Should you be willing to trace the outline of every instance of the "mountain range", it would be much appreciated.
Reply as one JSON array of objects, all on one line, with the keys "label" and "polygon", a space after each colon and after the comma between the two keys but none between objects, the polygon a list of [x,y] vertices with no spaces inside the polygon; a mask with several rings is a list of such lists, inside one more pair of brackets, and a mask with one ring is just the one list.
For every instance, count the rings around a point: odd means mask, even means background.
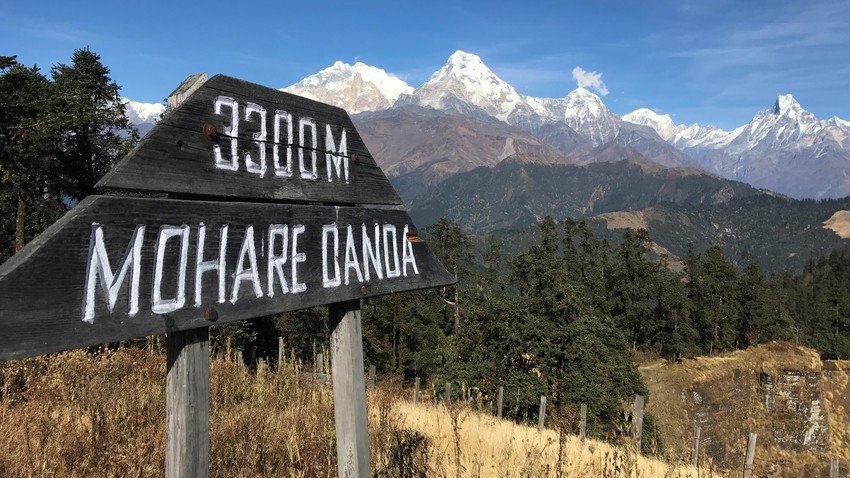
[{"label": "mountain range", "polygon": [[[358,63],[353,66],[340,62],[283,90],[335,104],[354,113],[370,113],[414,105],[478,121],[497,121],[520,130],[557,150],[569,161],[579,163],[632,159],[635,152],[650,162],[676,167],[688,166],[797,198],[826,198],[850,195],[850,181],[846,177],[850,166],[850,122],[836,117],[824,120],[807,111],[790,95],[780,95],[773,106],[757,113],[749,123],[729,131],[712,126],[675,124],[669,115],[660,115],[645,107],[620,117],[610,111],[599,96],[581,86],[562,98],[537,98],[523,94],[499,77],[476,55],[458,50],[424,83],[415,89],[383,70]],[[468,164],[457,158],[456,170],[468,170],[493,160],[491,154],[470,152]],[[376,116],[359,121],[355,116],[358,127]],[[597,148],[609,146],[601,157]],[[430,157],[425,162],[438,161],[441,157]],[[391,149],[398,150],[404,147],[395,145]],[[388,141],[406,141],[401,138]]]},{"label": "mountain range", "polygon": [[[659,250],[675,259],[685,253],[689,242],[701,247],[719,244],[733,257],[749,256],[771,271],[795,269],[832,248],[850,242],[850,236],[826,222],[850,215],[850,199],[822,201],[800,200],[792,198],[836,198],[850,195],[846,171],[850,165],[850,122],[834,117],[824,121],[806,110],[790,95],[780,95],[772,107],[756,113],[749,123],[728,131],[712,126],[675,124],[671,116],[644,107],[619,117],[608,109],[598,94],[578,87],[563,98],[538,98],[525,95],[493,73],[477,55],[458,51],[421,86],[414,88],[385,71],[359,62],[352,65],[339,62],[283,90],[346,108],[373,156],[387,173],[416,222],[423,227],[445,216],[472,233],[496,233],[517,244],[533,235],[534,225],[542,216],[585,218],[615,241],[622,227],[646,227]],[[128,114],[143,134],[165,110],[162,105],[126,101]]]}]

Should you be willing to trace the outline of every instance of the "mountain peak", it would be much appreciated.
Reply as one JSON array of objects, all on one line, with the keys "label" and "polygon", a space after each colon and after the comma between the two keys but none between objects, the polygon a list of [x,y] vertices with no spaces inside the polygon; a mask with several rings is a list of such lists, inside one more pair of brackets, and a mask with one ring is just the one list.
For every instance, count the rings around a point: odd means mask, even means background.
[{"label": "mountain peak", "polygon": [[456,50],[448,59],[447,63],[461,64],[476,63],[484,64],[480,57],[474,54],[460,50]]},{"label": "mountain peak", "polygon": [[790,94],[780,95],[778,96],[774,106],[774,114],[778,115],[782,114],[786,112],[795,112],[803,110],[803,109],[797,100]]},{"label": "mountain peak", "polygon": [[410,94],[414,89],[402,80],[388,73],[384,70],[358,61],[351,65],[338,60],[330,66],[282,90],[285,91],[335,105],[345,109],[351,114],[367,111],[372,111],[389,108],[403,94]]},{"label": "mountain peak", "polygon": [[649,127],[655,130],[663,140],[668,140],[681,130],[684,130],[684,126],[674,124],[672,117],[668,114],[660,114],[648,108],[640,108],[620,117],[625,121],[635,124]]},{"label": "mountain peak", "polygon": [[414,92],[412,101],[419,105],[444,110],[455,110],[467,108],[470,104],[475,110],[480,110],[504,122],[519,107],[525,104],[524,97],[517,90],[492,72],[477,55],[459,50],[451,55],[445,64]]},{"label": "mountain peak", "polygon": [[601,101],[600,97],[589,90],[583,87],[579,86],[572,91],[566,96],[569,98],[571,97],[576,98],[582,98],[595,99]]}]

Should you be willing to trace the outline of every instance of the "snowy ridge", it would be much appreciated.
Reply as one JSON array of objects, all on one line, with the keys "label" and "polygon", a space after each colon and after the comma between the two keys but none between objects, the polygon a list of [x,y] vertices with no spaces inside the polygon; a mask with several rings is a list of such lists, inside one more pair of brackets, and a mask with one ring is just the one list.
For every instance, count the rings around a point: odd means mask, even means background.
[{"label": "snowy ridge", "polygon": [[367,111],[374,111],[388,108],[393,105],[400,95],[412,93],[414,89],[402,80],[381,69],[358,62],[352,65],[337,61],[331,66],[295,84],[281,90],[345,108],[351,114]]},{"label": "snowy ridge", "polygon": [[153,123],[157,122],[167,107],[161,103],[148,103],[132,101],[126,98],[122,98],[126,109],[127,116],[133,124],[149,123]]}]

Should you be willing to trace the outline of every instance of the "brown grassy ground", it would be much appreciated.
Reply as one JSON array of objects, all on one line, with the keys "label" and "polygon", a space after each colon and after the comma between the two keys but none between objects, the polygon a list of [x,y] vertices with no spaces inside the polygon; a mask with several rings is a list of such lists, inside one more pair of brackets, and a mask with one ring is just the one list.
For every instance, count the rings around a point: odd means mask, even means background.
[{"label": "brown grassy ground", "polygon": [[[650,390],[649,410],[658,419],[663,439],[673,456],[683,459],[690,453],[694,426],[700,420],[705,453],[703,460],[713,460],[721,467],[738,467],[742,463],[747,433],[751,431],[758,433],[755,475],[760,476],[793,477],[828,476],[828,460],[831,455],[839,456],[844,470],[850,462],[850,388],[847,372],[822,373],[823,366],[816,351],[784,342],[772,342],[732,353],[683,361],[679,364],[655,363],[640,368]],[[821,409],[829,426],[829,433],[824,435],[822,450],[813,451],[797,443],[789,443],[787,438],[801,436],[801,415],[792,410],[781,395],[776,395],[776,406],[770,411],[763,405],[764,395],[759,389],[759,375],[763,372],[778,378],[785,370],[819,373],[818,391],[821,397]],[[806,400],[817,398],[805,396]]]},{"label": "brown grassy ground", "polygon": [[[128,477],[161,476],[164,465],[165,429],[164,401],[165,357],[134,348],[95,354],[80,351],[0,364],[0,477]],[[574,437],[547,430],[540,434],[534,429],[470,411],[462,405],[446,407],[421,404],[415,407],[400,397],[401,389],[383,384],[369,395],[370,431],[374,475],[384,477],[426,476],[445,477],[527,477],[548,476],[593,477],[696,477],[694,470],[636,456],[628,447],[616,447],[592,440],[583,446]],[[318,385],[294,363],[287,363],[279,373],[263,367],[251,374],[230,361],[211,361],[211,477],[335,477],[335,450],[331,388]],[[557,473],[559,455],[563,474]]]}]

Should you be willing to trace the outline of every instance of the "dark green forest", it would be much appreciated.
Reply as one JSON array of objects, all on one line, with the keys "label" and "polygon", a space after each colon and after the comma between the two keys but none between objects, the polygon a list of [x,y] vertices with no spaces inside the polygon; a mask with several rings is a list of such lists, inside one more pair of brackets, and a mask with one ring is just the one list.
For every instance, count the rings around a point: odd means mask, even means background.
[{"label": "dark green forest", "polygon": [[[597,233],[591,223],[572,219],[556,221],[547,216],[537,224],[537,232],[517,250],[505,251],[505,233],[473,238],[448,219],[437,219],[423,229],[427,240],[449,271],[458,277],[458,286],[375,298],[363,303],[364,346],[368,362],[375,365],[385,378],[409,381],[421,376],[429,386],[439,390],[445,381],[463,385],[471,397],[488,401],[500,385],[506,389],[507,416],[520,420],[535,416],[541,394],[549,397],[551,406],[559,409],[587,403],[589,429],[596,435],[615,433],[622,418],[623,406],[635,393],[648,394],[636,365],[636,357],[662,357],[671,361],[698,355],[720,353],[778,339],[815,347],[827,358],[850,358],[850,248],[840,248],[794,272],[767,275],[756,261],[730,257],[721,245],[682,243],[682,271],[675,270],[652,250],[652,239],[646,230],[625,230],[615,242]],[[118,87],[96,54],[86,49],[74,51],[70,64],[52,66],[49,76],[10,57],[0,57],[0,263],[10,257],[82,198],[93,193],[96,181],[137,142],[138,136],[126,117]],[[276,356],[278,335],[298,358],[310,363],[315,349],[329,343],[327,311],[317,308],[215,327],[211,330],[214,354],[227,346],[241,350],[248,362]],[[647,429],[652,430],[652,418],[647,416]]]}]

